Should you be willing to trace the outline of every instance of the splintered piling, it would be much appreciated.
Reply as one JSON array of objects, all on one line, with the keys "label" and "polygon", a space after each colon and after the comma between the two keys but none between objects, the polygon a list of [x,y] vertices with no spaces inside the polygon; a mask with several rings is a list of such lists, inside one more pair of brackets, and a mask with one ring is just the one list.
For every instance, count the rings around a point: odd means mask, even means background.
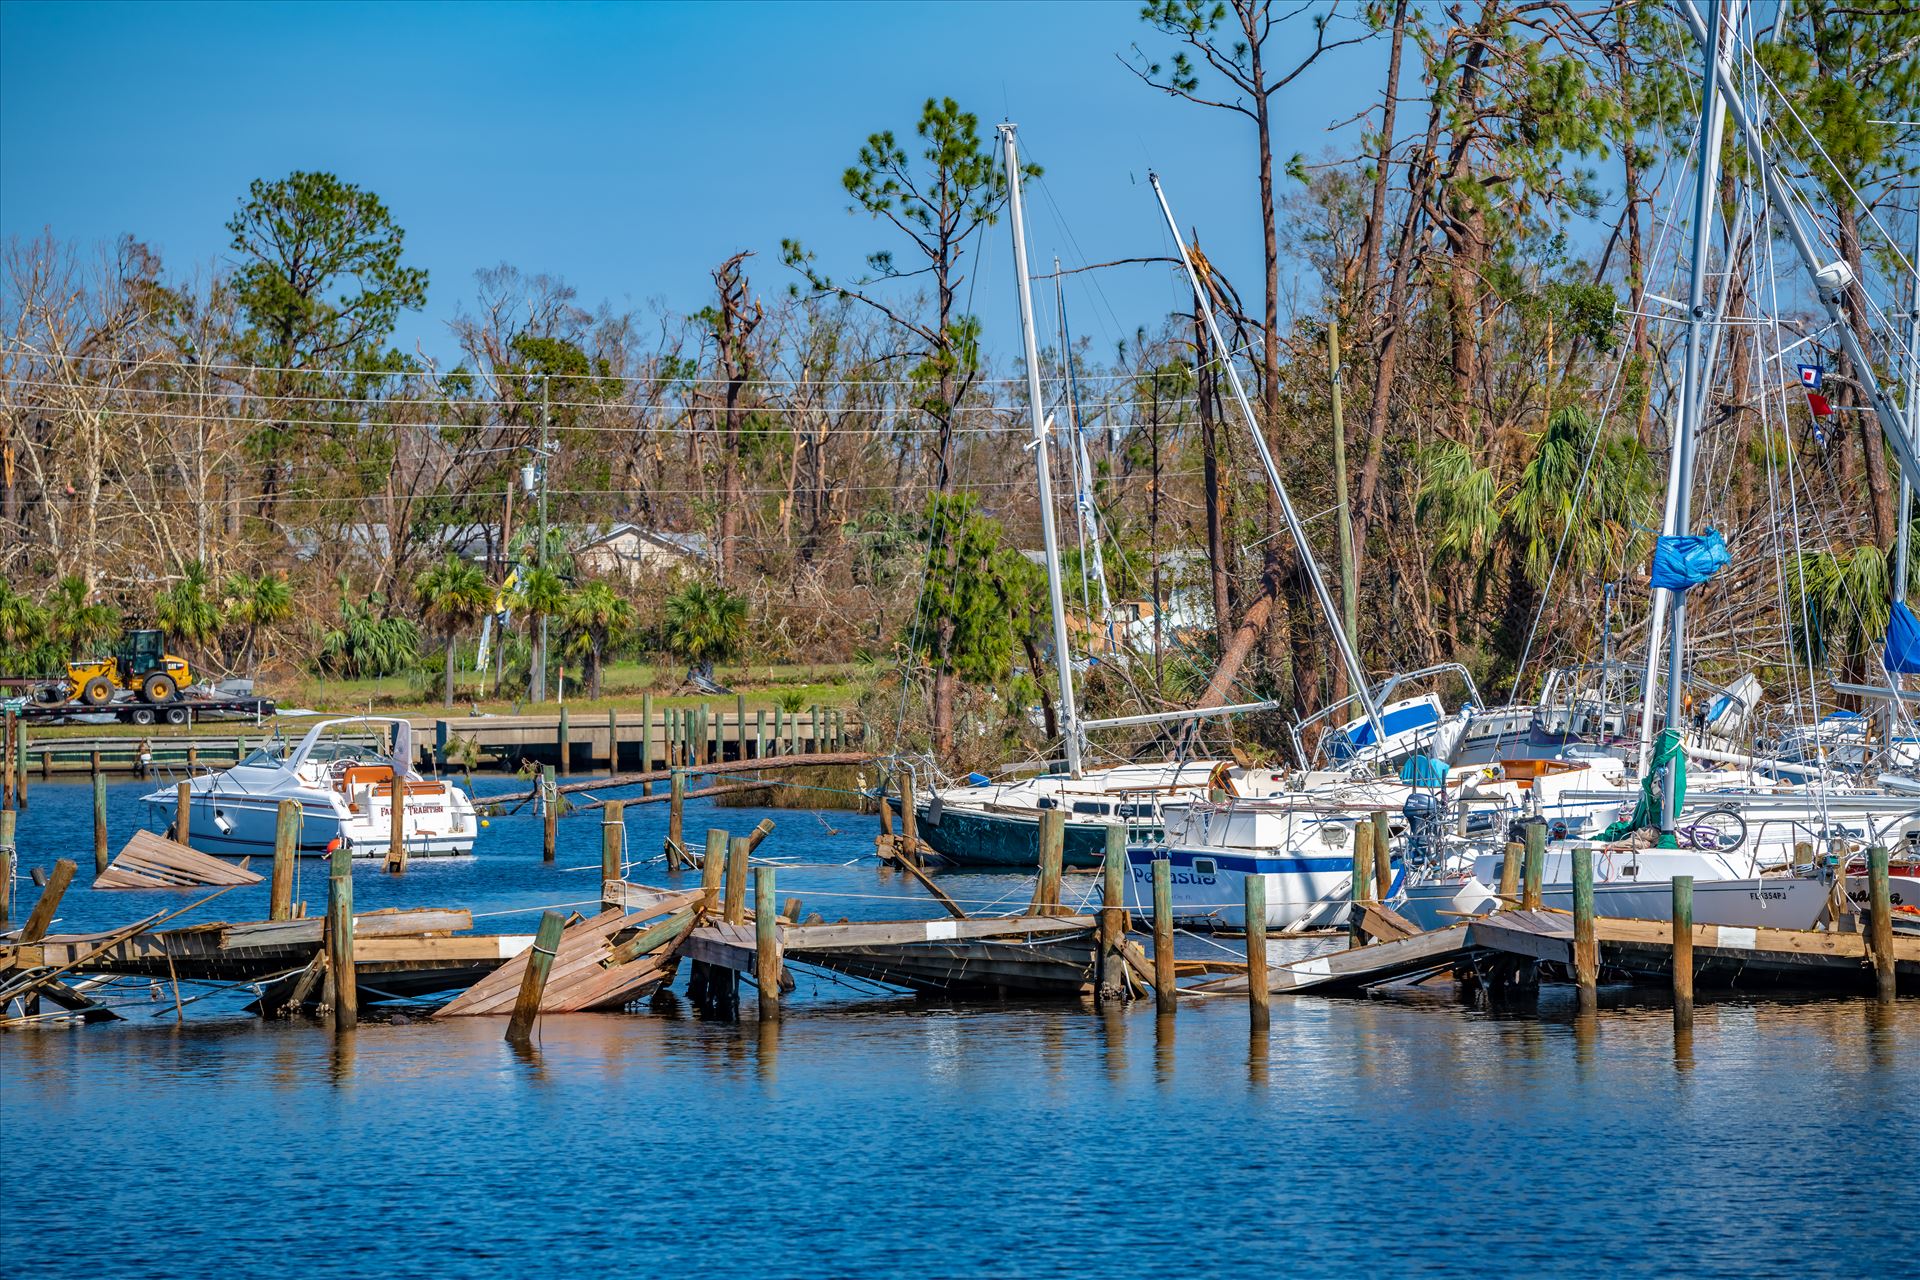
[{"label": "splintered piling", "polygon": [[528,961],[506,1033],[508,1042],[525,1042],[530,1038],[564,926],[564,918],[558,911],[546,911],[543,915],[528,957]]},{"label": "splintered piling", "polygon": [[1500,868],[1499,887],[1499,898],[1503,909],[1517,905],[1522,867],[1525,855],[1525,845],[1519,842],[1507,842],[1504,847],[1504,852]]},{"label": "splintered piling", "polygon": [[674,768],[670,774],[670,780],[668,828],[665,843],[666,853],[670,863],[677,858],[685,859],[686,853],[683,838],[683,823],[686,782],[684,769]]},{"label": "splintered piling", "polygon": [[1373,900],[1384,904],[1389,896],[1392,883],[1390,833],[1389,816],[1384,812],[1373,814],[1372,827],[1372,839],[1375,864]]},{"label": "splintered piling", "polygon": [[55,918],[58,907],[77,870],[77,864],[71,860],[62,858],[57,860],[49,880],[23,926],[20,936],[21,942],[35,942],[45,937]]},{"label": "splintered piling", "polygon": [[191,781],[182,781],[176,785],[176,809],[175,838],[177,843],[190,846],[190,841]]}]

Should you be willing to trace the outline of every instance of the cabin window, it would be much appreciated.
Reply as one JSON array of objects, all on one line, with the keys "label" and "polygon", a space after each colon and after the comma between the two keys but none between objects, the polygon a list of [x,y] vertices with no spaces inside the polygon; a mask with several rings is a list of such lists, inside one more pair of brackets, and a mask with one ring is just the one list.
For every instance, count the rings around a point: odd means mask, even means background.
[{"label": "cabin window", "polygon": [[1036,802],[1036,808],[1043,810],[1049,810],[1056,809],[1058,805],[1057,801],[1051,797],[1039,797]]},{"label": "cabin window", "polygon": [[1103,816],[1109,814],[1109,806],[1103,803],[1095,802],[1076,802],[1071,809],[1075,814]]},{"label": "cabin window", "polygon": [[1217,865],[1215,860],[1211,858],[1196,858],[1193,863],[1193,869],[1196,875],[1211,876],[1217,874]]}]

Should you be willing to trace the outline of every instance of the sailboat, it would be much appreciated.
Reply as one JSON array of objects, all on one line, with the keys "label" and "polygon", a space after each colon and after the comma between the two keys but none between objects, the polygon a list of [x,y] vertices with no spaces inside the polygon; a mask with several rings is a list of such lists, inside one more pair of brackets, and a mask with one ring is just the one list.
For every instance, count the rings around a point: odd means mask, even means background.
[{"label": "sailboat", "polygon": [[[1692,876],[1695,922],[1741,927],[1809,928],[1840,916],[1847,898],[1861,889],[1863,851],[1872,844],[1904,851],[1909,861],[1893,877],[1895,902],[1920,903],[1920,866],[1910,860],[1920,840],[1920,800],[1837,774],[1827,725],[1786,742],[1776,758],[1741,757],[1687,742],[1683,704],[1687,593],[1717,570],[1726,555],[1716,533],[1690,534],[1694,449],[1711,378],[1705,286],[1724,118],[1730,112],[1750,147],[1768,203],[1779,217],[1859,375],[1902,475],[1894,618],[1916,641],[1888,640],[1889,711],[1899,706],[1898,672],[1920,669],[1920,624],[1907,609],[1905,543],[1912,476],[1920,473],[1915,447],[1920,405],[1910,394],[1906,424],[1894,412],[1840,306],[1853,278],[1843,262],[1821,263],[1730,72],[1728,36],[1716,12],[1711,30],[1690,2],[1680,6],[1704,51],[1687,338],[1665,518],[1655,557],[1655,592],[1640,731],[1643,796],[1633,815],[1586,844],[1596,856],[1594,901],[1599,914],[1654,920],[1670,918],[1674,877]],[[1408,888],[1399,908],[1416,922],[1431,927],[1455,917],[1495,908],[1503,852],[1488,848],[1448,851],[1428,832],[1419,856],[1433,871]],[[1549,906],[1570,903],[1573,843],[1559,843],[1546,854],[1544,900]],[[1655,680],[1664,617],[1672,621],[1666,647],[1666,728],[1653,736]],[[1685,756],[1740,766],[1732,774],[1706,775],[1707,787],[1687,788]],[[1909,328],[1909,361],[1920,370],[1920,334]],[[1920,313],[1920,278],[1915,279],[1915,311]],[[1576,798],[1606,801],[1605,790]],[[1647,834],[1622,840],[1635,827]]]},{"label": "sailboat", "polygon": [[[917,830],[934,851],[956,865],[1033,865],[1037,856],[1037,828],[1042,812],[1057,811],[1067,815],[1065,859],[1069,866],[1099,865],[1110,827],[1124,827],[1133,837],[1159,837],[1163,806],[1204,799],[1213,793],[1248,795],[1294,789],[1298,778],[1229,760],[1177,759],[1087,769],[1084,761],[1089,731],[1152,726],[1277,709],[1272,700],[1102,719],[1082,719],[1077,711],[1053,509],[1047,416],[1044,411],[1027,254],[1016,126],[1000,125],[1007,165],[1010,213],[1040,505],[1062,723],[1064,767],[1004,782],[973,774],[964,785],[933,789],[917,801]],[[1352,682],[1359,714],[1333,726],[1324,744],[1337,753],[1331,761],[1342,781],[1388,768],[1428,747],[1448,714],[1433,695],[1421,694],[1383,705],[1374,693],[1339,618],[1263,436],[1256,428],[1252,437]],[[1229,380],[1250,427],[1254,417],[1231,361],[1226,362]],[[1092,512],[1083,492],[1075,496],[1084,529]],[[1218,350],[1227,351],[1207,303]]]}]

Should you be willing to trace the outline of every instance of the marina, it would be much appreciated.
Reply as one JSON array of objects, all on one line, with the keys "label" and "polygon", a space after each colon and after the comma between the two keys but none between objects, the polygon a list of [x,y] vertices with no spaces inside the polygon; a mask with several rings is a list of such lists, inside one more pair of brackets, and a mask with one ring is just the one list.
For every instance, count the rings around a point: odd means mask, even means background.
[{"label": "marina", "polygon": [[[1920,616],[1910,602],[1920,470],[1920,11],[1890,1],[1602,0],[1584,10],[1524,0],[803,5],[146,6],[7,0],[0,16],[0,1274],[54,1280],[730,1272],[759,1276],[1130,1276],[1247,1268],[1313,1275],[1898,1276],[1917,1270],[1908,1207],[1920,1161]],[[151,131],[198,144],[188,173]]]}]

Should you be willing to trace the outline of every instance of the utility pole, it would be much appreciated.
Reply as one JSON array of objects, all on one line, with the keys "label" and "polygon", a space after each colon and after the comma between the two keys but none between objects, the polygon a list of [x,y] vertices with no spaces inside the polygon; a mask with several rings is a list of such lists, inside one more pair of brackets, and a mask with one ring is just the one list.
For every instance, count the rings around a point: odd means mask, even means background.
[{"label": "utility pole", "polygon": [[1357,638],[1357,584],[1355,578],[1355,558],[1348,490],[1343,413],[1341,357],[1337,317],[1328,324],[1329,367],[1332,401],[1333,457],[1343,612],[1348,635]]},{"label": "utility pole", "polygon": [[[539,570],[546,569],[548,553],[548,469],[550,449],[550,375],[542,373],[541,431],[538,470],[538,541],[536,551],[536,565]],[[532,684],[532,697],[535,702],[545,702],[548,658],[548,619],[544,611],[539,618],[537,652]]]}]

